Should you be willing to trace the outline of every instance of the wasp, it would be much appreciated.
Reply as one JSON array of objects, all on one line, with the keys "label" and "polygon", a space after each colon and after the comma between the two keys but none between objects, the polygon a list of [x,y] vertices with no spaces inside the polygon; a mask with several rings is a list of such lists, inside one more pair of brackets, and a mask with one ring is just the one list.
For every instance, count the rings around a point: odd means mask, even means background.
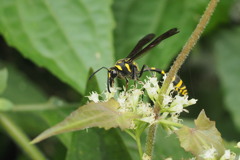
[{"label": "wasp", "polygon": [[[104,67],[102,67],[95,71],[89,78],[90,79],[98,72],[103,69],[105,69],[108,71],[107,82],[107,86],[108,92],[111,92],[110,89],[114,84],[114,79],[116,78],[125,79],[126,83],[126,89],[128,85],[128,79],[132,79],[132,80],[136,81],[142,76],[143,72],[150,71],[152,71],[165,75],[164,71],[153,67],[151,68],[146,68],[146,65],[143,65],[141,69],[139,69],[137,64],[134,60],[138,59],[140,57],[154,47],[158,45],[161,41],[174,35],[180,32],[178,30],[177,28],[174,28],[167,31],[156,38],[154,40],[155,34],[148,34],[138,41],[138,42],[131,52],[130,52],[126,58],[121,59],[116,62],[114,66],[110,68]],[[182,80],[177,76],[176,76],[173,81],[174,84],[177,89],[183,93],[188,93],[182,89],[186,86],[182,83]]]}]

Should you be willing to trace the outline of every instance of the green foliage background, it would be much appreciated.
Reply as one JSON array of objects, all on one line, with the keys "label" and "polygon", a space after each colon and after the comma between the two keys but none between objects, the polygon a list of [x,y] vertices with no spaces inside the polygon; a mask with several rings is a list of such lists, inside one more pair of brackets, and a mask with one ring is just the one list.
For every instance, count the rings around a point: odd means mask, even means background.
[{"label": "green foliage background", "polygon": [[[22,146],[34,147],[28,144],[28,138],[32,139],[42,131],[63,119],[78,106],[86,101],[85,96],[98,85],[101,91],[105,88],[106,74],[101,72],[96,76],[98,80],[87,82],[91,67],[95,70],[103,66],[111,67],[115,61],[126,56],[141,37],[148,33],[154,33],[158,35],[171,28],[177,27],[181,33],[166,40],[138,61],[139,66],[145,64],[167,70],[170,65],[187,40],[197,23],[209,0],[197,0],[193,2],[189,0],[155,0],[145,1],[123,0],[119,1],[103,0],[99,1],[87,0],[61,0],[57,1],[49,0],[38,0],[34,1],[26,0],[0,0],[0,32],[1,36],[0,53],[0,67],[6,68],[8,72],[1,70],[0,77],[0,90],[1,94],[0,105],[0,159],[34,159],[34,155],[39,159],[65,159],[69,160],[90,159],[137,159],[136,147],[133,141],[116,129],[108,131],[100,129],[92,129],[64,134],[37,144],[38,148],[29,151]],[[239,0],[221,1],[202,37],[179,73],[187,86],[191,97],[198,99],[198,104],[191,108],[187,118],[194,119],[203,107],[207,115],[216,122],[217,127],[227,141],[239,141],[240,123],[240,87],[239,83],[240,77],[240,21]],[[156,144],[155,159],[170,157],[190,157],[180,147],[174,135],[167,137],[160,127]],[[7,127],[11,125],[18,129],[13,131]],[[22,143],[18,142],[25,137],[26,141]],[[61,98],[52,98],[56,96]]]}]

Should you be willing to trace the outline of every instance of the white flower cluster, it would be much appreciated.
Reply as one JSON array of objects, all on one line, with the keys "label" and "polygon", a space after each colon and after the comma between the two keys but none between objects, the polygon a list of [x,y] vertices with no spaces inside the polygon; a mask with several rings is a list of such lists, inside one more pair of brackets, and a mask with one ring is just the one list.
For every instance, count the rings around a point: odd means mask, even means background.
[{"label": "white flower cluster", "polygon": [[[181,119],[179,119],[179,116],[181,112],[188,112],[185,108],[196,103],[198,101],[195,99],[191,99],[189,100],[187,95],[183,96],[177,95],[173,96],[173,94],[172,94],[175,88],[174,88],[173,84],[171,84],[168,90],[166,95],[163,95],[164,98],[163,101],[160,112],[161,113],[160,118],[162,119],[166,119],[172,122],[177,123],[181,122]],[[159,88],[159,82],[156,77],[148,77],[144,84],[143,85],[143,86],[146,90],[150,99],[155,103],[159,103],[159,96],[161,88]],[[172,130],[178,129],[175,127],[171,127],[169,128],[165,128],[170,132],[168,133],[172,133]],[[166,76],[163,78],[165,81]]]},{"label": "white flower cluster", "polygon": [[202,154],[198,155],[204,159],[215,159],[215,158],[217,155],[218,154],[216,149],[213,147],[210,148],[205,150],[204,150]]},{"label": "white flower cluster", "polygon": [[[204,150],[202,154],[199,155],[199,157],[203,158],[205,160],[216,160],[217,158],[218,153],[216,149],[213,147],[210,148],[205,150]],[[235,160],[237,158],[235,153],[230,151],[231,150],[225,150],[224,154],[221,156],[220,160]]]},{"label": "white flower cluster", "polygon": [[134,88],[127,91],[120,92],[118,97],[117,98],[118,103],[119,101],[120,106],[119,111],[122,112],[134,112],[141,116],[140,120],[148,123],[151,124],[153,123],[155,119],[154,118],[155,115],[153,110],[149,103],[143,102],[142,97],[144,92],[140,89],[135,88],[133,87]]},{"label": "white flower cluster", "polygon": [[[106,91],[99,95],[95,92],[93,92],[88,96],[87,96],[90,101],[97,103],[101,101],[105,102],[112,98],[116,99],[120,105],[119,112],[123,113],[126,112],[132,112],[137,113],[141,118],[137,119],[151,124],[159,122],[155,119],[156,115],[154,112],[153,107],[150,103],[146,102],[143,100],[146,95],[145,92],[146,91],[148,96],[154,104],[159,104],[159,96],[161,88],[159,86],[159,82],[156,76],[152,77],[148,77],[144,82],[139,82],[140,86],[140,90],[136,86],[132,86],[131,89],[127,90],[124,87],[124,90],[118,92],[119,88],[110,88],[111,92]],[[170,89],[166,95],[164,95],[163,103],[162,107],[160,111],[160,119],[167,119],[173,122],[178,123],[181,121],[178,118],[180,113],[184,111],[187,112],[186,107],[196,103],[195,99],[188,100],[188,96],[180,96],[178,95],[174,96],[171,94],[175,88],[171,85]],[[103,100],[99,100],[99,97],[102,97]]]},{"label": "white flower cluster", "polygon": [[151,100],[155,103],[157,102],[158,98],[158,97],[160,90],[158,82],[157,77],[153,76],[155,77],[148,77],[148,80],[145,80],[145,83],[143,83],[143,88],[146,89],[148,95]]}]

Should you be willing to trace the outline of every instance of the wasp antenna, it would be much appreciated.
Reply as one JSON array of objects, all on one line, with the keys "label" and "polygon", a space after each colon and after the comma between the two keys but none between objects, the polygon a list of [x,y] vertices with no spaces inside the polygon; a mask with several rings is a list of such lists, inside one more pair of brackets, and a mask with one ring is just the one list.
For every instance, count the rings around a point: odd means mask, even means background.
[{"label": "wasp antenna", "polygon": [[107,69],[105,70],[109,71],[109,69],[105,67],[102,67],[98,69],[98,70],[91,74],[89,78],[87,79],[89,80],[98,72],[103,69]]}]

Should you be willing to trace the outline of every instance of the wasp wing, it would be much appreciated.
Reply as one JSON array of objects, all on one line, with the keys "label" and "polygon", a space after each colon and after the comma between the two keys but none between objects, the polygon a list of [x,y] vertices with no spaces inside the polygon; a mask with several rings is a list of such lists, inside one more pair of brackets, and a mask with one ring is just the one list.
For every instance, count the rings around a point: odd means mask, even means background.
[{"label": "wasp wing", "polygon": [[154,40],[144,48],[140,50],[138,50],[138,52],[131,56],[129,60],[130,61],[132,61],[138,58],[151,49],[156,46],[163,40],[172,36],[180,32],[178,30],[177,28],[172,28],[174,29],[171,29],[161,35]]},{"label": "wasp wing", "polygon": [[145,36],[141,39],[140,39],[136,45],[126,58],[130,58],[130,59],[141,50],[142,50],[143,46],[144,46],[152,40],[153,40],[153,39],[155,36],[155,34],[151,34],[153,33],[149,34]]}]

